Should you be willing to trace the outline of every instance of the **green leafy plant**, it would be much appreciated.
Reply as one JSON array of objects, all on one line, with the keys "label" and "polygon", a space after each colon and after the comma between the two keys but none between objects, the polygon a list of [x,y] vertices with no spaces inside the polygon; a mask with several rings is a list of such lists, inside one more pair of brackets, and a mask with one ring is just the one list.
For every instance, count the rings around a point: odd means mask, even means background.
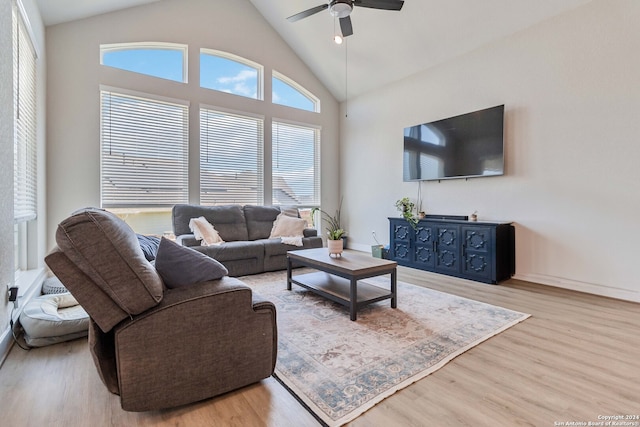
[{"label": "green leafy plant", "polygon": [[320,211],[322,220],[327,224],[327,234],[329,240],[338,240],[346,235],[346,231],[342,228],[341,223],[341,214],[342,198],[337,210],[333,216],[324,211],[319,208],[312,208],[312,217],[314,217],[316,212]]},{"label": "green leafy plant", "polygon": [[408,197],[404,197],[404,198],[397,200],[395,204],[396,208],[401,212],[404,219],[408,221],[411,226],[415,229],[417,227],[418,219],[414,214],[415,205]]}]

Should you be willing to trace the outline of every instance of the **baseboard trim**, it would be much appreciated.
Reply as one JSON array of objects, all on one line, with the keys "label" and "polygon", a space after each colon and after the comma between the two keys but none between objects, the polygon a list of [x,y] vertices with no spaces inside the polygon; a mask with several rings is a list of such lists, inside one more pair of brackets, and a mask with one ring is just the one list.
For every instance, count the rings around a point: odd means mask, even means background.
[{"label": "baseboard trim", "polygon": [[599,284],[585,282],[564,278],[541,274],[531,273],[519,273],[513,276],[514,279],[530,282],[576,291],[617,299],[633,302],[640,302],[640,292],[627,289],[615,288]]},{"label": "baseboard trim", "polygon": [[[547,275],[534,273],[518,273],[512,278],[519,280],[560,288],[602,296],[617,299],[633,302],[640,302],[640,291],[636,291],[620,288],[615,288],[599,284],[584,282],[570,279]],[[348,248],[364,252],[371,252],[371,246],[355,243],[348,242]]]},{"label": "baseboard trim", "polygon": [[1,368],[12,347],[13,343],[14,343],[10,327],[8,327],[2,334],[0,337],[0,368]]}]

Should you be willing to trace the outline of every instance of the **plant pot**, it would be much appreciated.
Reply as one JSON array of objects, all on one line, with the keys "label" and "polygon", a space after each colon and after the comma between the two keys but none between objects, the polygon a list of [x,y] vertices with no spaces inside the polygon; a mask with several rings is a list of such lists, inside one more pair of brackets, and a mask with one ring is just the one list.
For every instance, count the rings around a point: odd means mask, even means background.
[{"label": "plant pot", "polygon": [[330,256],[334,255],[337,257],[341,256],[341,255],[343,251],[343,242],[342,238],[337,240],[327,240],[327,245],[329,253]]}]

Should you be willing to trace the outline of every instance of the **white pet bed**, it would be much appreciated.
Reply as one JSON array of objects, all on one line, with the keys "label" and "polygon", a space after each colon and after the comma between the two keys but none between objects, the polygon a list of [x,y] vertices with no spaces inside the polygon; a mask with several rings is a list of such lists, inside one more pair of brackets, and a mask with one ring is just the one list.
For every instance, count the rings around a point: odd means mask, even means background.
[{"label": "white pet bed", "polygon": [[24,337],[27,344],[34,347],[39,347],[79,338],[88,335],[89,316],[72,295],[68,293],[42,295],[34,298],[28,302],[20,316],[20,322],[25,332]]}]

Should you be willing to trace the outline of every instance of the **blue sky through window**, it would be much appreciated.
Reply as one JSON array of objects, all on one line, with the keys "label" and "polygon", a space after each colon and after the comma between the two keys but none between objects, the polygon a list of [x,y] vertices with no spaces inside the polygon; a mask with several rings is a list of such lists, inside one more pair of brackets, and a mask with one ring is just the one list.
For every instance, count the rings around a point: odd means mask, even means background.
[{"label": "blue sky through window", "polygon": [[256,99],[258,99],[258,70],[252,67],[230,59],[205,53],[200,53],[200,86],[206,88],[234,94]]},{"label": "blue sky through window", "polygon": [[285,82],[273,76],[272,81],[272,102],[275,103],[309,111],[315,111],[315,106],[314,102],[303,94],[298,90]]},{"label": "blue sky through window", "polygon": [[[112,45],[102,50],[102,64],[116,68],[161,78],[179,82],[186,82],[185,50],[168,47],[118,47]],[[201,52],[200,57],[200,86],[206,88],[256,99],[262,98],[259,88],[261,87],[259,69],[250,65],[219,55],[211,53]],[[308,111],[316,111],[316,102],[295,87],[275,75],[272,79],[272,102],[278,104]]]},{"label": "blue sky through window", "polygon": [[107,51],[103,52],[102,61],[103,65],[109,66],[125,70],[153,76],[179,82],[185,82],[183,62],[184,64],[183,51],[179,50],[163,48],[158,49],[123,49]]}]

